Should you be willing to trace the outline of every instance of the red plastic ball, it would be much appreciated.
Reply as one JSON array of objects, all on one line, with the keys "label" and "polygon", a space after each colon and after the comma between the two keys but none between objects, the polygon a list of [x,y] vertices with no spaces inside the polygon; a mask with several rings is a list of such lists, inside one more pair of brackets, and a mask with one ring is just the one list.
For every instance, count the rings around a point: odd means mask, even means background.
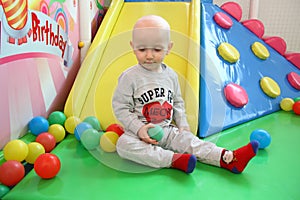
[{"label": "red plastic ball", "polygon": [[14,160],[10,160],[5,162],[0,166],[0,182],[4,185],[9,186],[13,186],[20,182],[23,178],[25,175],[25,169],[21,162]]},{"label": "red plastic ball", "polygon": [[37,136],[35,141],[41,144],[42,144],[45,149],[45,152],[48,153],[52,151],[56,145],[56,141],[55,137],[51,134],[47,132],[44,132]]},{"label": "red plastic ball", "polygon": [[106,132],[107,132],[111,131],[117,133],[120,137],[124,132],[124,130],[122,126],[118,124],[112,124],[108,126],[106,130]]},{"label": "red plastic ball", "polygon": [[34,169],[38,176],[39,176],[44,179],[48,179],[52,178],[56,176],[60,170],[61,166],[61,163],[59,159],[56,155],[50,153],[46,153],[41,155],[36,159],[36,160],[34,164]]},{"label": "red plastic ball", "polygon": [[293,106],[293,110],[295,114],[300,115],[300,101],[298,101],[294,103]]}]

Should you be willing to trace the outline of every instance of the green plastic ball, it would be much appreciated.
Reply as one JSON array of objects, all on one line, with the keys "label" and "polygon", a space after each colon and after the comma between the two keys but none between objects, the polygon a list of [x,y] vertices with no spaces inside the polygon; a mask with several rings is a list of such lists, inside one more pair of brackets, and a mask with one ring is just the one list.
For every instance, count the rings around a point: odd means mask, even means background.
[{"label": "green plastic ball", "polygon": [[7,186],[0,184],[0,198],[1,200],[3,196],[4,197],[10,190],[11,189]]},{"label": "green plastic ball", "polygon": [[83,145],[87,150],[92,150],[99,146],[100,142],[101,133],[94,129],[86,129],[82,134],[80,138]]},{"label": "green plastic ball", "polygon": [[151,128],[148,130],[148,134],[150,137],[151,138],[157,140],[155,141],[159,141],[163,138],[164,132],[162,128],[160,126],[156,125],[155,127]]},{"label": "green plastic ball", "polygon": [[49,125],[55,124],[59,124],[63,126],[64,126],[64,124],[66,120],[66,116],[63,112],[59,111],[55,111],[51,113],[48,118]]},{"label": "green plastic ball", "polygon": [[94,129],[98,131],[102,131],[102,129],[99,121],[96,117],[92,116],[88,116],[90,117],[86,117],[83,121],[84,122],[86,122],[90,124]]}]

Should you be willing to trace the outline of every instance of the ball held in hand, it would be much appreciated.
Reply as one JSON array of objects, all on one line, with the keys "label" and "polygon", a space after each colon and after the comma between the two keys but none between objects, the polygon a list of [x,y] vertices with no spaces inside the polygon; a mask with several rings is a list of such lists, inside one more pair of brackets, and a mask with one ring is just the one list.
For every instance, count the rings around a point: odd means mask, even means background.
[{"label": "ball held in hand", "polygon": [[155,141],[159,141],[163,138],[164,132],[162,128],[160,126],[156,125],[155,127],[151,128],[148,130],[148,134],[150,137],[151,138],[157,140]]}]

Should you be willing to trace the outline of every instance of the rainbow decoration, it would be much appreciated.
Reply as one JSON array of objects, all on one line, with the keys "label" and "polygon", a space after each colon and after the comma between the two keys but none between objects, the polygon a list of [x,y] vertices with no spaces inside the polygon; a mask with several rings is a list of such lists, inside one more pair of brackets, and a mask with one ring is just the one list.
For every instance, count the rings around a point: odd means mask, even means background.
[{"label": "rainbow decoration", "polygon": [[68,24],[66,15],[62,8],[58,8],[56,12],[54,18],[56,21],[64,31],[66,33],[68,33]]}]

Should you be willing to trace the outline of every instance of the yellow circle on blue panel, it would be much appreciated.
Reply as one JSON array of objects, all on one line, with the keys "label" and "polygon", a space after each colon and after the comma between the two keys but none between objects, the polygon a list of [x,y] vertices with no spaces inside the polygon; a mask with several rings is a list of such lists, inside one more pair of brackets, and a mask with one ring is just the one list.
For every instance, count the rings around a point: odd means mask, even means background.
[{"label": "yellow circle on blue panel", "polygon": [[232,45],[226,42],[222,42],[224,43],[221,43],[217,49],[220,56],[225,60],[231,63],[234,63],[238,61],[240,57],[239,51]]},{"label": "yellow circle on blue panel", "polygon": [[268,50],[262,43],[258,42],[254,42],[251,47],[253,53],[259,58],[263,60],[267,59],[270,55],[270,54]]},{"label": "yellow circle on blue panel", "polygon": [[275,98],[280,95],[281,91],[279,86],[272,78],[268,77],[265,77],[261,78],[260,82],[260,86],[264,93],[270,97]]}]

